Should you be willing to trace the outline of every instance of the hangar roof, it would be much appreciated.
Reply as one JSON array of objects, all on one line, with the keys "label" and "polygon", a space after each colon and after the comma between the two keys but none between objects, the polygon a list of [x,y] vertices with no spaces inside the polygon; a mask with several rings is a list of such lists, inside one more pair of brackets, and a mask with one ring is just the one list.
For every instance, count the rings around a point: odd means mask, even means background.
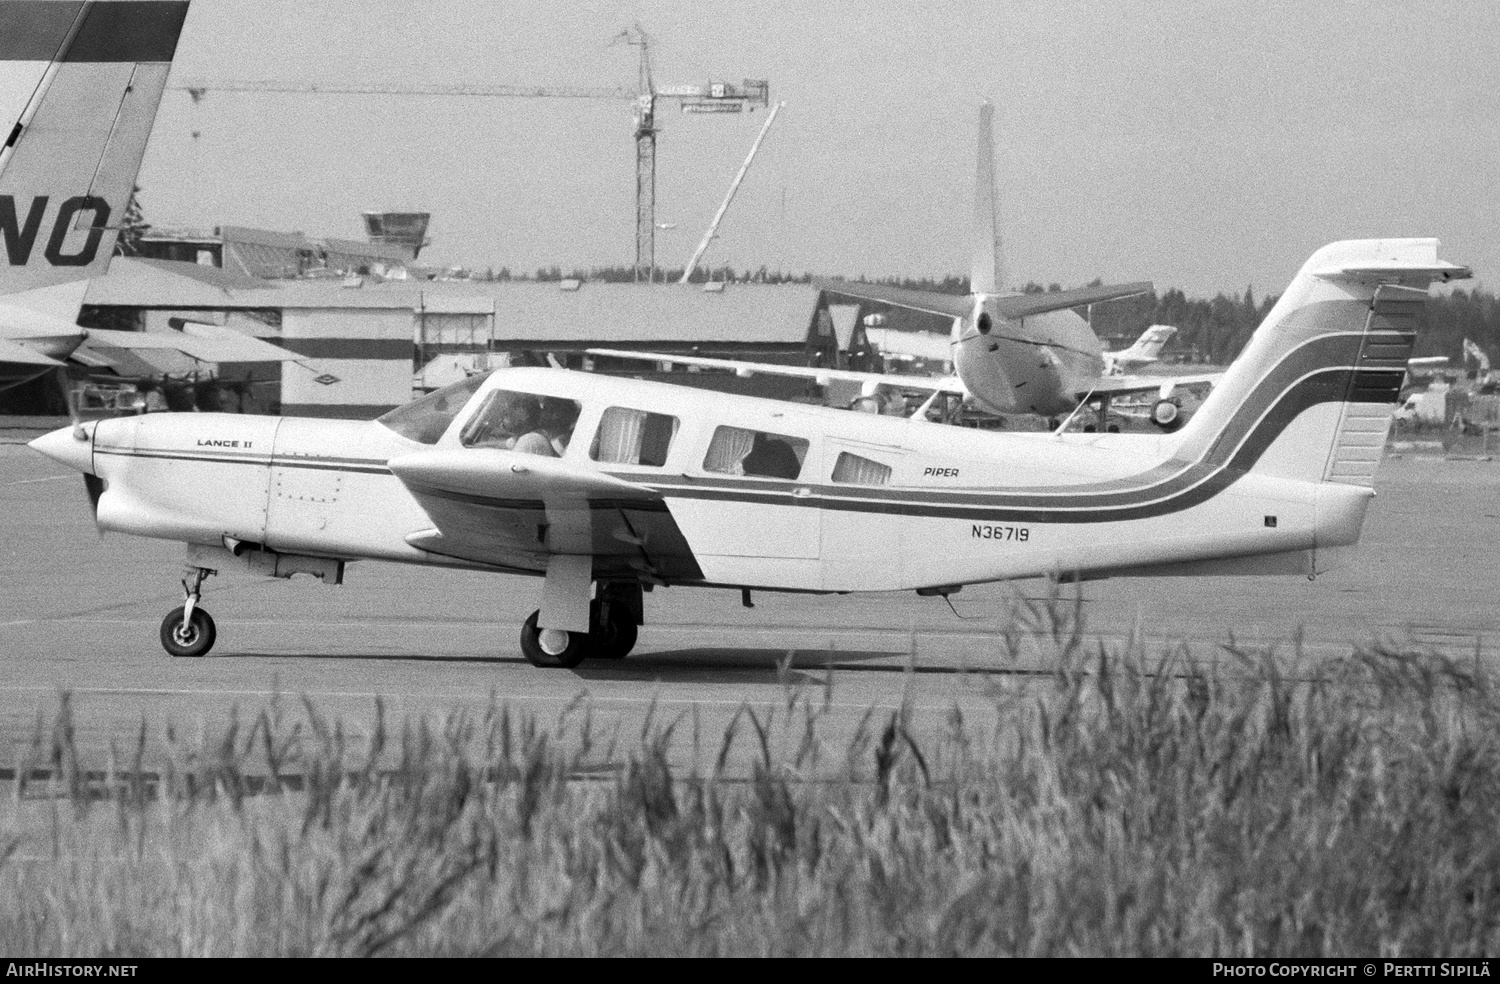
[{"label": "hangar roof", "polygon": [[269,282],[238,276],[219,269],[181,262],[118,258],[106,276],[92,281],[85,299],[86,304],[170,310],[319,309],[372,309],[484,314],[494,311],[496,343],[547,340],[570,344],[606,342],[615,345],[697,342],[724,344],[805,344],[819,300],[819,289],[807,284],[727,284],[722,290],[704,291],[701,286],[588,282],[571,290],[556,282],[510,281],[387,281],[348,286],[340,278]]}]

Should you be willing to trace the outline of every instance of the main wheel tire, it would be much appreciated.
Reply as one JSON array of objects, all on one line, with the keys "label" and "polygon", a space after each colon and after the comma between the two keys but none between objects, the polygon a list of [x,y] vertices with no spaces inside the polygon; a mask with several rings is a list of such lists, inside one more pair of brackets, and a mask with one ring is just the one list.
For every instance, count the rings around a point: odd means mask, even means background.
[{"label": "main wheel tire", "polygon": [[547,668],[572,668],[577,666],[590,654],[589,635],[584,633],[540,629],[538,625],[539,610],[531,614],[522,626],[520,633],[521,650],[526,659],[535,666]]},{"label": "main wheel tire", "polygon": [[195,607],[187,627],[183,625],[184,605],[168,613],[160,626],[160,641],[169,655],[181,658],[194,658],[203,656],[211,649],[216,639],[216,626],[211,616],[203,608]]},{"label": "main wheel tire", "polygon": [[629,655],[638,639],[638,626],[627,617],[622,618],[625,609],[623,605],[617,603],[610,606],[611,618],[606,622],[599,617],[600,604],[597,600],[591,604],[591,630],[589,634],[588,658],[620,660]]}]

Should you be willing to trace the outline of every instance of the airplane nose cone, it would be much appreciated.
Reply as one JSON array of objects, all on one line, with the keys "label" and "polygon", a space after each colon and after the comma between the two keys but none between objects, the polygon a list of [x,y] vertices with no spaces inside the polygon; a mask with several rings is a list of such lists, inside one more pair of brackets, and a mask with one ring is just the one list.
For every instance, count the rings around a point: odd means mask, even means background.
[{"label": "airplane nose cone", "polygon": [[59,429],[43,435],[28,443],[30,447],[55,461],[86,474],[93,474],[92,445],[94,424],[80,424]]}]

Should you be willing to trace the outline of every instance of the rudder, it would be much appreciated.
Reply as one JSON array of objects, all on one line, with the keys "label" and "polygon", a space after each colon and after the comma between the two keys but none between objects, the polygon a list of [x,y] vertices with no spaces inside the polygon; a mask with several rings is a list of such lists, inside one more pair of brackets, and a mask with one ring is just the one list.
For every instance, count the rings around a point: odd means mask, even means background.
[{"label": "rudder", "polygon": [[189,5],[187,0],[97,0],[82,4],[68,0],[6,0],[0,3],[0,56],[10,79],[26,78],[25,63],[36,64],[38,81],[18,118],[0,121],[9,135],[0,153],[0,292],[16,293],[99,276],[107,269],[123,214],[136,180]]},{"label": "rudder", "polygon": [[1200,409],[1181,433],[1177,458],[1301,481],[1369,486],[1374,479],[1430,283],[1468,277],[1468,269],[1437,260],[1437,240],[1429,239],[1345,241],[1326,246],[1310,258]]}]

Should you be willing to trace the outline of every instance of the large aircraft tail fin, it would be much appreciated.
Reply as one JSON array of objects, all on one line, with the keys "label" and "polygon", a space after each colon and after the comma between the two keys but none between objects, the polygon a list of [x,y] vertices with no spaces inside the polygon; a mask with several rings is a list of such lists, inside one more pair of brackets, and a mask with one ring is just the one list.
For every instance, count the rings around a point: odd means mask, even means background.
[{"label": "large aircraft tail fin", "polygon": [[993,106],[986,100],[981,104],[979,112],[978,141],[973,229],[974,239],[970,278],[972,294],[995,294],[1002,289],[1005,274],[997,224],[997,202],[994,147],[993,140]]},{"label": "large aircraft tail fin", "polygon": [[106,271],[123,215],[138,173],[189,4],[186,0],[0,0],[0,106],[7,114],[0,122],[5,138],[0,150],[0,294],[27,291],[98,276]]},{"label": "large aircraft tail fin", "polygon": [[1435,238],[1341,241],[1322,248],[1309,259],[1213,391],[1182,432],[1177,457],[1303,481],[1369,486],[1373,483],[1430,284],[1469,277],[1469,269],[1438,260]]}]

